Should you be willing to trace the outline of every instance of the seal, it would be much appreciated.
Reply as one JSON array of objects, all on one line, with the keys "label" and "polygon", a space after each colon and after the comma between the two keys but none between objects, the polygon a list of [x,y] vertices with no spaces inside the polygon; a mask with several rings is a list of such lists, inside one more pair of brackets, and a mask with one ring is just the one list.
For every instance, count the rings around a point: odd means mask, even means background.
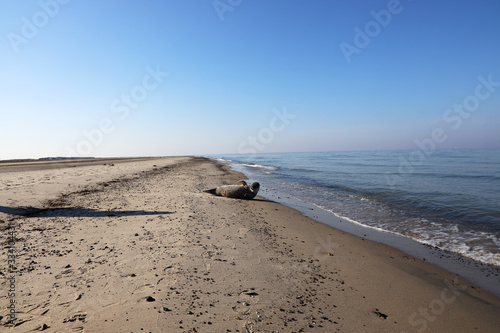
[{"label": "seal", "polygon": [[218,196],[222,196],[230,198],[245,199],[253,199],[257,194],[261,185],[257,182],[252,183],[249,187],[244,180],[240,180],[241,185],[226,185],[217,187],[212,189],[206,190],[204,192],[213,194]]}]

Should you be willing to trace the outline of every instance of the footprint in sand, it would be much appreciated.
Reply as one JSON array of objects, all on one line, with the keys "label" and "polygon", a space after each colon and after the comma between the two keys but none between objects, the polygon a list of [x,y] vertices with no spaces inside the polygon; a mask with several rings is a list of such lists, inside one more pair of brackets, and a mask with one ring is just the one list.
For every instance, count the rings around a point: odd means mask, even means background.
[{"label": "footprint in sand", "polygon": [[88,312],[98,313],[104,308],[120,305],[141,297],[150,291],[154,286],[148,284],[145,278],[149,268],[147,260],[141,260],[134,257],[130,257],[119,261],[111,265],[112,269],[107,266],[97,266],[93,269],[88,269],[85,279],[89,282],[87,286],[87,291],[82,298],[83,302],[82,307]]},{"label": "footprint in sand", "polygon": [[232,307],[232,310],[240,316],[247,316],[252,312],[252,308],[259,302],[259,294],[255,290],[255,288],[251,288],[248,290],[244,290],[239,293],[239,297],[243,300],[238,300],[236,305]]}]

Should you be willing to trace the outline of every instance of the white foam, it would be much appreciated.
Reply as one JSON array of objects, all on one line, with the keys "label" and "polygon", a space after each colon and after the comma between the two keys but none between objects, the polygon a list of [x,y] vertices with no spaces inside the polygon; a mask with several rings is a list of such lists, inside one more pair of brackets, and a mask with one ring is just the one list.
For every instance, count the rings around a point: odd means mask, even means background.
[{"label": "white foam", "polygon": [[[383,229],[379,227],[371,226],[364,224],[345,216],[343,216],[331,210],[316,204],[307,202],[309,204],[328,212],[339,218],[360,226],[366,228],[374,230],[381,232],[398,235],[402,235],[401,234]],[[298,200],[300,199],[295,198]]]},{"label": "white foam", "polygon": [[[401,236],[412,239],[422,244],[428,245],[464,256],[483,263],[500,267],[500,253],[494,253],[490,252],[481,245],[475,245],[471,246],[466,243],[476,240],[482,240],[485,238],[491,239],[497,245],[500,241],[496,236],[484,233],[478,234],[469,232],[465,234],[458,235],[460,231],[457,225],[453,225],[449,230],[455,232],[451,234],[440,230],[428,230],[424,227],[412,229],[413,234],[412,236],[374,226],[370,226],[359,222],[348,217],[339,214],[329,209],[313,203],[307,202],[307,203],[330,213],[337,217],[362,227],[382,232]],[[442,225],[432,222],[429,223],[435,227],[442,227]],[[450,236],[454,234],[457,238],[450,239]],[[297,198],[294,199],[305,202]]]},{"label": "white foam", "polygon": [[217,161],[224,162],[232,162],[232,160],[228,159],[220,158],[216,158]]},{"label": "white foam", "polygon": [[484,234],[483,236],[473,232],[468,232],[460,234],[450,234],[439,231],[432,232],[432,234],[414,229],[416,236],[410,237],[420,243],[433,246],[450,252],[456,253],[483,263],[493,265],[500,267],[500,253],[495,253],[490,251],[482,245],[474,243],[477,241],[483,241],[486,237],[497,244],[498,240],[494,235],[488,235]]},{"label": "white foam", "polygon": [[272,170],[279,170],[279,168],[274,166],[270,166],[255,164],[248,164],[242,163],[241,165],[252,168],[260,168]]}]

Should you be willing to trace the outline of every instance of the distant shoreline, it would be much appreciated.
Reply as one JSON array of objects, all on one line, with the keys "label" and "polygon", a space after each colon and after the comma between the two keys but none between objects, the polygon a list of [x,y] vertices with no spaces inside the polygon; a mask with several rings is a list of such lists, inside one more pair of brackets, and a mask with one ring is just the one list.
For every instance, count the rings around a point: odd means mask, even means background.
[{"label": "distant shoreline", "polygon": [[67,168],[72,167],[91,166],[99,164],[99,163],[106,164],[122,163],[136,161],[144,161],[161,158],[162,157],[133,157],[111,158],[96,158],[92,157],[86,158],[75,158],[72,157],[68,158],[50,158],[32,159],[8,160],[0,161],[0,173],[9,172],[19,172],[41,170]]},{"label": "distant shoreline", "polygon": [[14,159],[0,160],[0,163],[19,163],[27,162],[48,161],[55,161],[66,160],[87,159],[96,159],[96,157],[45,157],[41,158],[32,158],[18,159]]}]

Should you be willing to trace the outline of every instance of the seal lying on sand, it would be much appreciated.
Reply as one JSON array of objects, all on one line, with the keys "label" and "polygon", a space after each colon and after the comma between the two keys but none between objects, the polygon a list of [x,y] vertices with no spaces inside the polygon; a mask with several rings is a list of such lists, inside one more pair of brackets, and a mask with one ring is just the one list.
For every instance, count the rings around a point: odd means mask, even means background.
[{"label": "seal lying on sand", "polygon": [[238,181],[243,185],[230,185],[220,186],[216,188],[204,191],[205,192],[220,196],[231,198],[246,199],[253,199],[257,194],[261,185],[257,182],[253,182],[249,187],[244,180]]}]

